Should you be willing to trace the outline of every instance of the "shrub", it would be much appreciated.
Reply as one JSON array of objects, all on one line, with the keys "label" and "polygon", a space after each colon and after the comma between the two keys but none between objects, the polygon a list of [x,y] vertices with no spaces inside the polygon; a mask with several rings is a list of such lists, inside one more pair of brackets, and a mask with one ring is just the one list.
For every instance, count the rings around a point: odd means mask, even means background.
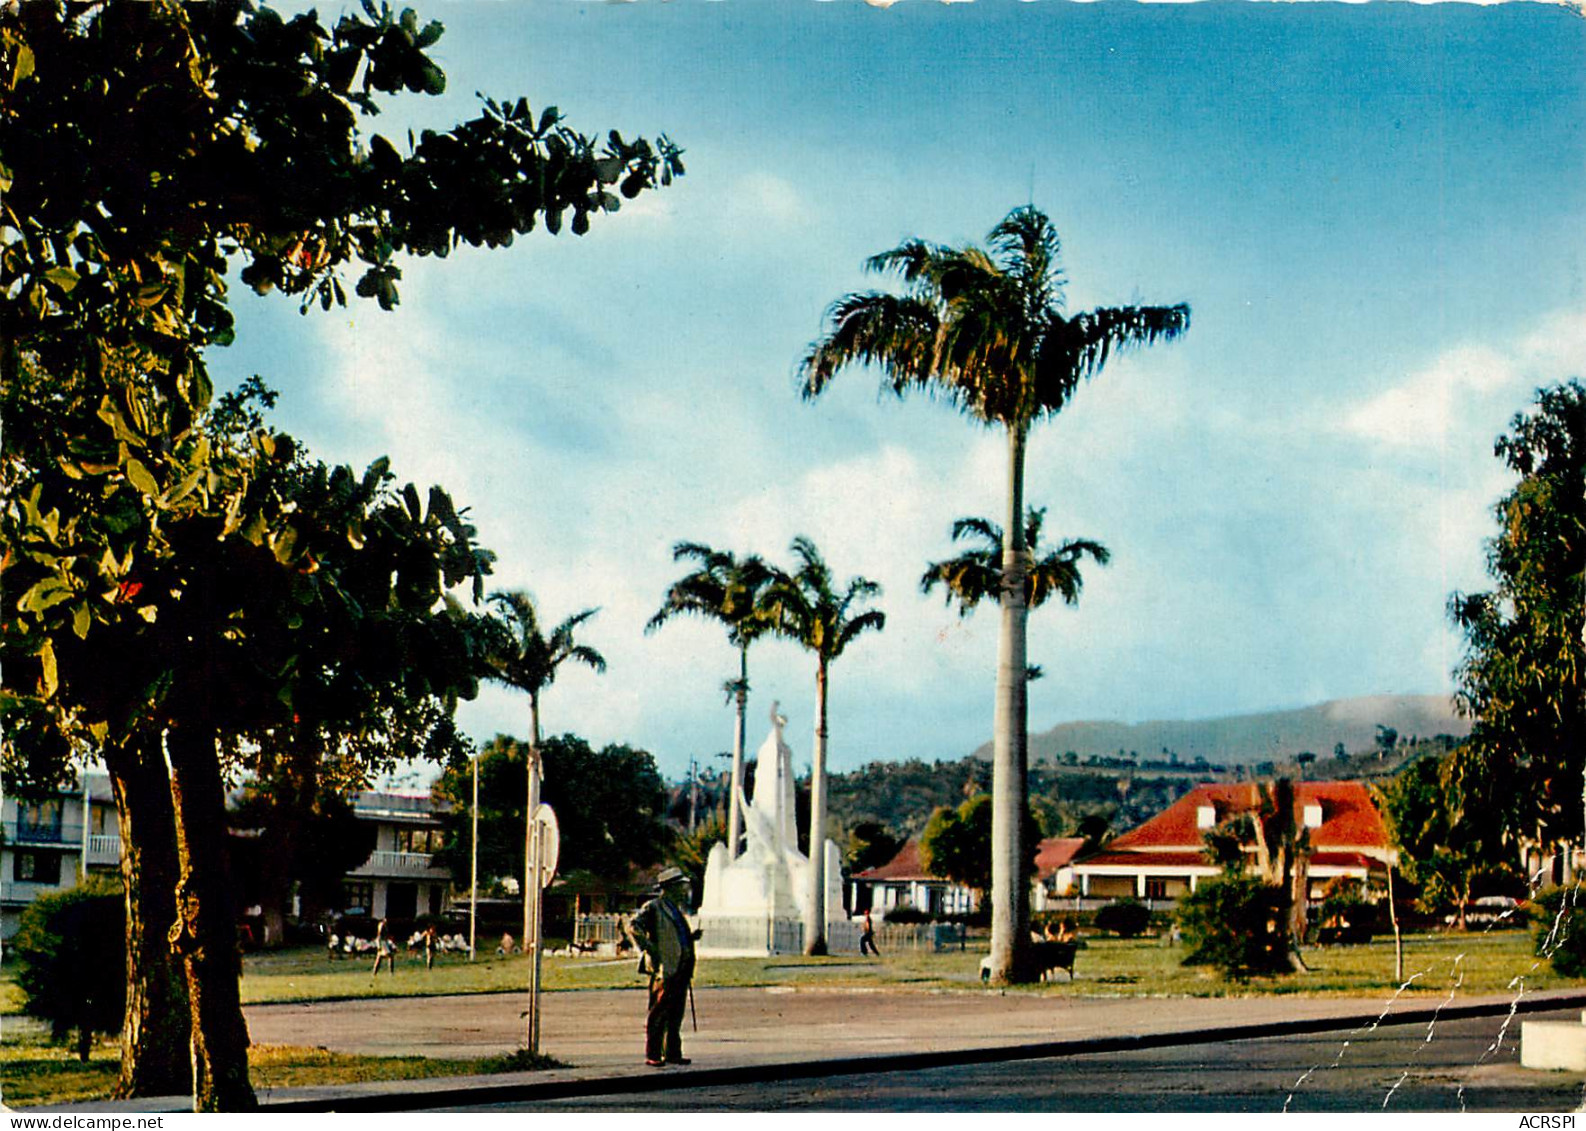
[{"label": "shrub", "polygon": [[1549,957],[1555,971],[1564,977],[1579,977],[1586,974],[1586,887],[1577,886],[1568,888],[1554,888],[1540,895],[1535,902],[1533,916],[1536,929],[1535,952],[1538,956]]},{"label": "shrub", "polygon": [[1380,923],[1380,912],[1378,907],[1353,890],[1333,892],[1322,902],[1319,912],[1318,940],[1325,944],[1358,944],[1369,943]]},{"label": "shrub", "polygon": [[1150,910],[1137,900],[1124,898],[1114,901],[1096,911],[1095,927],[1099,930],[1115,934],[1121,938],[1134,938],[1143,933],[1150,924]]},{"label": "shrub", "polygon": [[1231,979],[1243,980],[1254,974],[1281,973],[1291,971],[1285,922],[1286,901],[1281,891],[1253,876],[1225,876],[1205,882],[1179,900],[1177,920],[1190,950],[1182,964],[1215,966]]},{"label": "shrub", "polygon": [[16,983],[25,997],[24,1012],[49,1023],[53,1040],[62,1041],[74,1030],[79,1058],[88,1060],[94,1033],[119,1033],[124,1018],[126,966],[123,898],[118,889],[92,881],[69,891],[36,897],[23,913],[11,950],[17,964]]},{"label": "shrub", "polygon": [[904,904],[887,911],[885,915],[885,922],[899,924],[907,924],[926,923],[932,921],[932,916],[928,913],[908,905]]}]

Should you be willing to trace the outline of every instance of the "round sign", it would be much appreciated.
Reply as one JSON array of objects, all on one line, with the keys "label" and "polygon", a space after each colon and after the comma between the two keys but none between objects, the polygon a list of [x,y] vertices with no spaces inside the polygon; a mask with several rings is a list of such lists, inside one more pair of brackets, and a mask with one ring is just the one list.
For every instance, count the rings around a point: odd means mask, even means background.
[{"label": "round sign", "polygon": [[540,884],[542,888],[547,885],[556,872],[559,854],[559,826],[553,810],[548,804],[541,803],[537,808],[535,814],[535,824],[539,847],[539,864],[541,872]]}]

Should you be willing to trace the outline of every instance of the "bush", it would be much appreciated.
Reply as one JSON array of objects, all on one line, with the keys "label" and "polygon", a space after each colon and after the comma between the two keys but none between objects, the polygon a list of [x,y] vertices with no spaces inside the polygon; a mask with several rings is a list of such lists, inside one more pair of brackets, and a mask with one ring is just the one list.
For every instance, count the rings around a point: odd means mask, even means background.
[{"label": "bush", "polygon": [[1580,977],[1586,974],[1586,887],[1577,886],[1569,888],[1554,888],[1540,895],[1535,902],[1532,914],[1536,929],[1535,952],[1538,956],[1550,958],[1554,970],[1564,977]]},{"label": "bush", "polygon": [[1231,979],[1244,980],[1254,974],[1286,973],[1291,970],[1285,921],[1286,901],[1282,892],[1253,876],[1225,876],[1205,882],[1179,900],[1177,920],[1190,950],[1182,964],[1215,966]]},{"label": "bush", "polygon": [[19,929],[10,947],[17,964],[16,983],[25,997],[24,1012],[49,1023],[53,1040],[63,1041],[73,1029],[77,1032],[76,1049],[81,1060],[88,1060],[94,1033],[119,1033],[124,1018],[126,969],[124,901],[118,889],[92,881],[69,891],[36,897],[22,914]]},{"label": "bush", "polygon": [[885,922],[897,924],[914,924],[931,922],[933,917],[928,913],[905,904],[887,911],[884,918]]},{"label": "bush", "polygon": [[1377,905],[1365,899],[1356,891],[1341,891],[1329,895],[1322,903],[1319,912],[1318,941],[1324,944],[1362,944],[1370,942],[1380,923],[1380,911]]},{"label": "bush", "polygon": [[1095,927],[1099,930],[1114,934],[1121,938],[1134,938],[1143,933],[1149,925],[1151,914],[1148,907],[1136,900],[1127,898],[1113,901],[1097,911],[1095,918]]}]

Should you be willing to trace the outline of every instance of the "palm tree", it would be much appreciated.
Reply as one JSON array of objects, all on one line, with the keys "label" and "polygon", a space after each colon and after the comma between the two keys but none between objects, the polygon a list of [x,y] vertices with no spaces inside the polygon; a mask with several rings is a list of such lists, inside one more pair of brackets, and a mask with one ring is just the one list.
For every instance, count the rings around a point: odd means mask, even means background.
[{"label": "palm tree", "polygon": [[[947,603],[958,602],[960,616],[968,616],[980,601],[1000,595],[1003,533],[1001,527],[985,518],[968,517],[957,519],[952,528],[953,542],[974,536],[981,543],[952,559],[931,563],[921,579],[921,591],[928,594],[939,584],[945,587]],[[1077,604],[1083,582],[1079,565],[1086,556],[1102,567],[1110,561],[1110,552],[1100,543],[1085,539],[1068,540],[1042,557],[1040,546],[1046,508],[1029,508],[1025,524],[1025,542],[1029,558],[1025,581],[1025,606],[1034,609],[1056,595],[1069,605]]]},{"label": "palm tree", "polygon": [[1003,428],[1007,439],[1007,494],[1002,552],[1001,623],[993,749],[994,795],[991,975],[998,983],[1027,979],[1028,897],[1020,881],[1021,821],[1027,802],[1027,677],[1023,482],[1026,447],[1031,426],[1065,408],[1081,380],[1093,377],[1116,351],[1178,337],[1189,328],[1189,306],[1100,308],[1071,316],[1064,314],[1058,239],[1047,217],[1032,205],[1011,211],[989,234],[987,247],[952,248],[914,239],[868,260],[869,270],[897,273],[907,286],[903,295],[877,291],[850,294],[831,305],[827,335],[813,343],[801,366],[805,399],[821,395],[839,370],[854,364],[875,364],[882,372],[883,387],[902,397],[912,389],[942,397],[984,425]]},{"label": "palm tree", "polygon": [[860,611],[858,607],[880,593],[880,584],[862,577],[850,578],[840,594],[834,587],[831,572],[812,540],[800,535],[790,546],[800,565],[792,574],[777,570],[764,598],[779,635],[792,639],[817,656],[815,740],[811,778],[809,899],[811,924],[806,932],[805,953],[815,955],[826,953],[825,861],[826,781],[829,668],[853,640],[865,631],[883,629],[886,615],[875,609]]},{"label": "palm tree", "polygon": [[584,664],[597,672],[605,672],[606,660],[596,649],[576,643],[574,632],[597,613],[599,609],[587,609],[566,618],[546,636],[533,600],[525,591],[495,592],[487,600],[493,611],[485,619],[485,654],[486,678],[529,694],[531,710],[531,736],[529,750],[526,820],[524,941],[529,939],[532,925],[529,893],[532,889],[531,848],[540,793],[541,695],[554,681],[559,668],[568,661]]},{"label": "palm tree", "polygon": [[739,652],[739,677],[725,686],[736,705],[727,841],[730,858],[737,858],[743,826],[740,804],[746,731],[746,704],[749,687],[747,657],[750,644],[772,626],[765,613],[761,597],[773,573],[757,554],[739,560],[731,552],[715,550],[701,543],[679,542],[673,548],[674,562],[697,561],[698,567],[672,584],[664,596],[662,606],[647,623],[645,632],[652,632],[676,616],[686,614],[714,619],[726,627],[729,641]]}]

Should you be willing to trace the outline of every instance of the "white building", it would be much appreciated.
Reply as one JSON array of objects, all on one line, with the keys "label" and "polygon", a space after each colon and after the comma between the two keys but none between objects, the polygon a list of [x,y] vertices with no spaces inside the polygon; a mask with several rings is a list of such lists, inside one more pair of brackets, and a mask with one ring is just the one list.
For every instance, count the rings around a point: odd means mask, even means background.
[{"label": "white building", "polygon": [[64,789],[44,800],[28,801],[6,796],[0,808],[0,938],[9,939],[18,929],[22,912],[37,896],[76,888],[86,872],[118,877],[121,851],[117,814],[106,774],[87,774],[87,788]]},{"label": "white building", "polygon": [[[88,773],[86,790],[66,787],[45,800],[28,801],[6,796],[0,809],[0,938],[9,939],[18,929],[22,912],[37,896],[76,888],[86,873],[118,878],[121,853],[118,818],[107,774]],[[451,873],[437,863],[433,854],[441,845],[442,827],[430,796],[372,792],[359,793],[351,800],[355,817],[375,824],[375,845],[367,860],[344,878],[340,911],[403,920],[447,910],[450,905]]]}]

